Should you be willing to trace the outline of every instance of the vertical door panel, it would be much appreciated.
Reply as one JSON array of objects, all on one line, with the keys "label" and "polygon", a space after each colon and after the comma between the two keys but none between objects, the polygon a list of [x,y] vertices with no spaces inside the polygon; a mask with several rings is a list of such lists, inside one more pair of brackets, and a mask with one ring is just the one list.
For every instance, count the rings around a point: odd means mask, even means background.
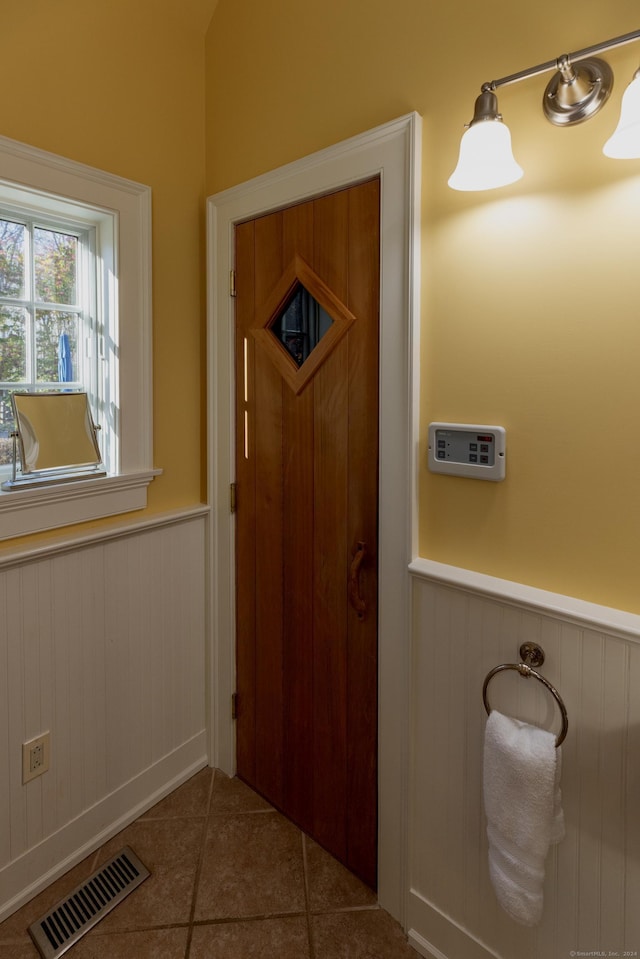
[{"label": "vertical door panel", "polygon": [[347,848],[345,803],[343,798],[337,803],[335,797],[346,797],[347,756],[346,751],[347,728],[346,715],[347,623],[347,565],[348,553],[346,519],[347,508],[348,390],[348,353],[346,337],[336,348],[316,376],[315,463],[314,529],[315,547],[314,592],[314,681],[313,686],[314,718],[313,757],[314,807],[314,836],[344,862]]},{"label": "vertical door panel", "polygon": [[[284,538],[283,521],[283,383],[278,371],[260,349],[255,349],[255,399],[253,413],[255,424],[255,493],[256,509],[255,540],[255,582],[256,604],[255,639],[256,659],[256,787],[277,805],[282,806],[283,762],[283,606],[284,572],[282,562]],[[282,270],[282,218],[270,216],[256,220],[255,231],[256,253],[254,263],[256,304],[262,302],[272,289],[274,276],[279,276]]]},{"label": "vertical door panel", "polygon": [[[313,780],[308,774],[308,755],[313,726],[313,622],[309,614],[313,607],[313,572],[314,484],[313,450],[314,446],[314,381],[298,396],[285,387],[283,395],[284,503],[284,679],[285,698],[284,711],[284,745],[286,760],[284,767],[284,808],[292,819],[308,832],[313,831]],[[302,204],[282,212],[282,247],[284,264],[290,262],[297,253],[308,261],[313,259],[313,204]]]},{"label": "vertical door panel", "polygon": [[[349,239],[349,306],[362,322],[354,324],[349,334],[349,422],[350,448],[348,482],[348,540],[351,553],[363,542],[366,549],[360,576],[360,592],[367,607],[361,620],[351,607],[349,611],[348,644],[349,653],[347,698],[349,737],[348,743],[347,830],[349,838],[349,860],[352,869],[373,884],[376,873],[377,808],[361,800],[377,790],[377,670],[371,670],[371,662],[377,662],[377,506],[378,498],[377,455],[373,461],[370,450],[378,448],[378,416],[372,416],[371,411],[378,408],[378,351],[367,348],[371,342],[378,342],[378,290],[371,285],[370,277],[379,273],[379,180],[362,185],[350,198]],[[363,233],[372,240],[367,245],[358,241]]]}]

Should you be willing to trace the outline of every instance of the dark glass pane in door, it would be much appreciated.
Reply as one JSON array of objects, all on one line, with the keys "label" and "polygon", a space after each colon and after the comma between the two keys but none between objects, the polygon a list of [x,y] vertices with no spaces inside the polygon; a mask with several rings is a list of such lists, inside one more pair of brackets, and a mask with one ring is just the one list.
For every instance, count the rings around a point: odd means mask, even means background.
[{"label": "dark glass pane in door", "polygon": [[283,312],[271,324],[271,331],[287,350],[296,363],[300,367],[331,326],[333,322],[332,318],[320,305],[304,286],[299,283]]}]

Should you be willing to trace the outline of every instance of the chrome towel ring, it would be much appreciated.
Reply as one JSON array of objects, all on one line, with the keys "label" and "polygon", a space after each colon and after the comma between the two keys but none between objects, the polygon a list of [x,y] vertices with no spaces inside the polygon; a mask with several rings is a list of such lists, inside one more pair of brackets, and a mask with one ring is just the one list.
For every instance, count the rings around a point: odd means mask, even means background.
[{"label": "chrome towel ring", "polygon": [[[552,694],[558,705],[562,716],[562,728],[556,740],[556,748],[560,746],[564,740],[566,736],[568,728],[568,717],[566,708],[560,695],[554,686],[543,676],[526,663],[512,663],[510,664],[502,664],[492,669],[487,675],[484,681],[483,688],[483,701],[487,714],[490,714],[491,710],[487,695],[487,688],[492,678],[498,673],[505,670],[515,670],[522,676],[526,678],[533,677],[542,683],[549,691]],[[542,654],[542,661],[544,658],[544,654]]]}]

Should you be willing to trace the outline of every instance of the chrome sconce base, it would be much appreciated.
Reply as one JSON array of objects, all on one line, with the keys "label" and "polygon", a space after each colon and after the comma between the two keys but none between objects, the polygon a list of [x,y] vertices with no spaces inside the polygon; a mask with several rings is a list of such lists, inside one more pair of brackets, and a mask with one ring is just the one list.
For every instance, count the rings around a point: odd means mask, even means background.
[{"label": "chrome sconce base", "polygon": [[[554,75],[546,86],[542,104],[545,117],[555,126],[567,127],[581,123],[597,114],[609,98],[613,87],[613,72],[608,64],[596,55],[604,51],[639,40],[640,34],[638,30],[482,85],[481,94],[476,101],[474,116],[463,136],[457,166],[448,183],[453,189],[471,191],[491,189],[515,182],[523,173],[513,157],[510,134],[499,113],[495,91],[500,87],[553,71]],[[605,145],[604,152],[608,157],[631,159],[640,157],[640,70],[623,97],[621,117],[617,128]]]},{"label": "chrome sconce base", "polygon": [[613,72],[606,62],[598,58],[588,58],[579,62],[576,70],[566,55],[558,61],[558,71],[547,84],[543,99],[543,113],[550,122],[558,126],[567,126],[583,122],[596,114],[604,105],[610,96],[613,85]]}]

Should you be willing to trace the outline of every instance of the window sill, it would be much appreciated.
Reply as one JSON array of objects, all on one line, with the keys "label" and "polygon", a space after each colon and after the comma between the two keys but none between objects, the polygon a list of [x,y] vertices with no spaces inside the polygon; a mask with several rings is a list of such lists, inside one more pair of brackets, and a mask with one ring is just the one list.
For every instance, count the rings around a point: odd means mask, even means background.
[{"label": "window sill", "polygon": [[145,508],[147,504],[147,487],[162,470],[152,469],[79,481],[64,482],[46,487],[8,491],[0,491],[0,540],[8,539]]}]

